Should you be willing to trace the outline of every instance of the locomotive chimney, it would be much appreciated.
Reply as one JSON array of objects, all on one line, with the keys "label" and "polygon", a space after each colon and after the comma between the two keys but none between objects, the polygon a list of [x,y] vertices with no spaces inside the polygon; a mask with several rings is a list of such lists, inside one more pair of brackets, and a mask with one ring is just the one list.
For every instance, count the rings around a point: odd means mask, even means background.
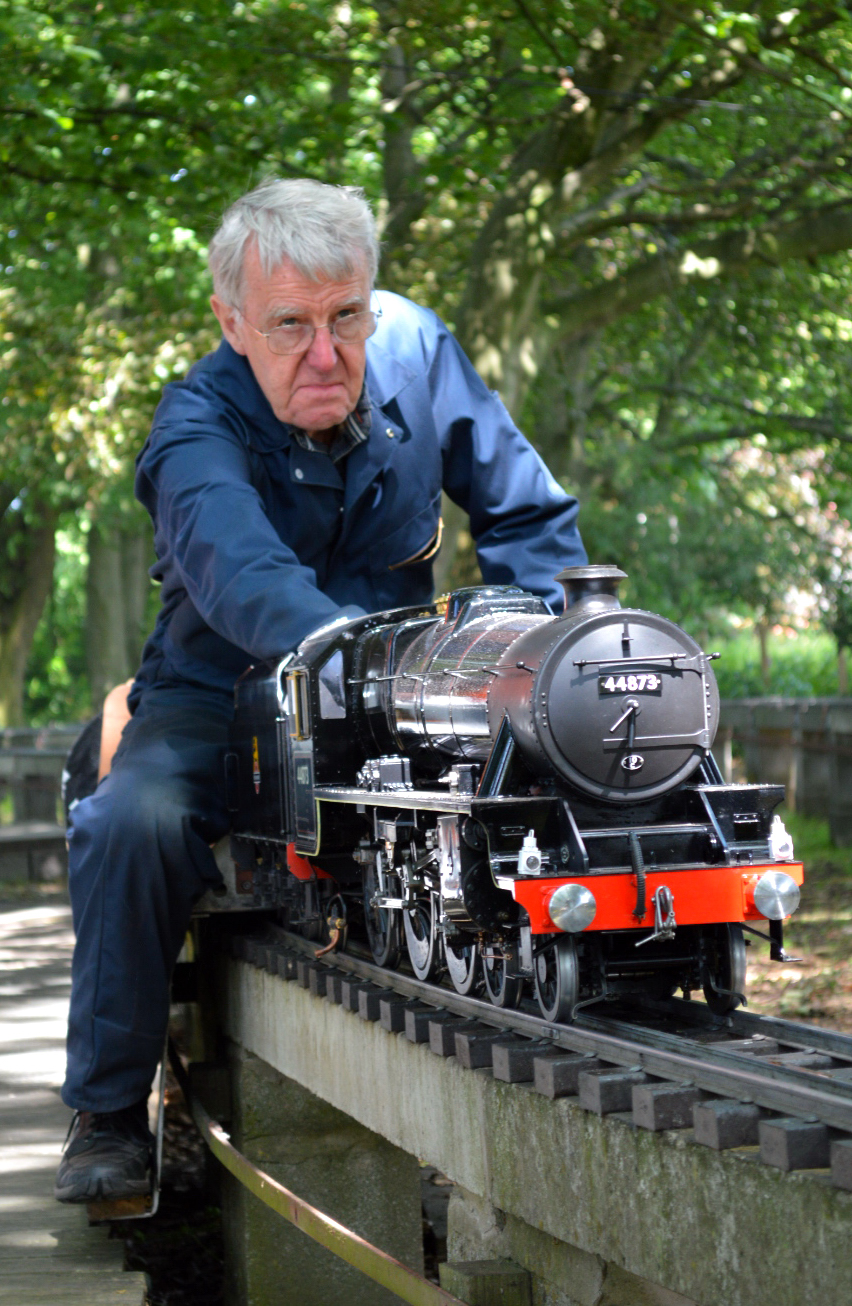
[{"label": "locomotive chimney", "polygon": [[595,611],[621,607],[616,593],[620,582],[626,578],[626,574],[616,566],[608,565],[591,565],[578,567],[566,568],[554,578],[562,583],[565,591],[565,612],[575,615],[578,610]]}]

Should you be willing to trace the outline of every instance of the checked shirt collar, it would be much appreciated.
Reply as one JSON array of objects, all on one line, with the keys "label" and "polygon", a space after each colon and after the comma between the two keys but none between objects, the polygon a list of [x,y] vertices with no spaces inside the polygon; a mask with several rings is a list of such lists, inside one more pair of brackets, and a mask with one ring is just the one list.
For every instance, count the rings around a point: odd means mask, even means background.
[{"label": "checked shirt collar", "polygon": [[288,424],[286,429],[293,439],[306,451],[324,453],[336,464],[367,440],[371,427],[370,398],[365,384],[355,408],[346,418],[328,445],[314,440],[302,429]]}]

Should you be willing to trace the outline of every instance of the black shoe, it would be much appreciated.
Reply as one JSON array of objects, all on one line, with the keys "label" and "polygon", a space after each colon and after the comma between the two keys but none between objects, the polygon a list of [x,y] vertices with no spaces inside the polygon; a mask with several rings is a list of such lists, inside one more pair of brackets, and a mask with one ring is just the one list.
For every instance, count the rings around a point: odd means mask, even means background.
[{"label": "black shoe", "polygon": [[147,1123],[147,1099],[117,1112],[92,1112],[78,1111],[72,1121],[63,1158],[57,1174],[54,1192],[57,1201],[79,1203],[143,1196],[149,1192],[151,1184],[149,1172],[151,1166],[153,1142]]}]

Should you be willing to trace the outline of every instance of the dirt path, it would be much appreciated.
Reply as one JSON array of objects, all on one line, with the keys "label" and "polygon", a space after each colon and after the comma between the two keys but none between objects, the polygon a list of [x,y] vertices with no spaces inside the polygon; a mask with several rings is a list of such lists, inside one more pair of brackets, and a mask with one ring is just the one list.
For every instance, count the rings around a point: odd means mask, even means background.
[{"label": "dirt path", "polygon": [[755,938],[749,950],[748,988],[749,1008],[758,1014],[769,1014],[825,1026],[852,1033],[852,848],[835,849],[828,845],[826,827],[819,822],[786,817],[795,840],[797,857],[805,863],[805,877],[801,906],[785,928],[785,951],[802,960],[797,964],[769,962],[769,947]]}]

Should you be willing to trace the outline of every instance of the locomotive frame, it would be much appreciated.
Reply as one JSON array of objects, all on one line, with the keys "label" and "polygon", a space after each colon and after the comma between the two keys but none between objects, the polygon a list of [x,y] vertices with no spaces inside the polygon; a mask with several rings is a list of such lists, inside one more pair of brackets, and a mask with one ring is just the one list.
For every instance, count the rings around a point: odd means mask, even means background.
[{"label": "locomotive frame", "polygon": [[708,655],[679,627],[655,614],[620,607],[615,591],[624,573],[610,566],[565,571],[566,611],[554,619],[540,600],[511,586],[456,590],[445,603],[373,615],[319,631],[275,665],[253,668],[238,682],[226,775],[237,902],[282,913],[287,924],[320,941],[343,947],[348,930],[363,930],[376,962],[394,968],[405,952],[418,979],[435,979],[444,971],[460,993],[482,989],[496,1006],[515,1006],[530,981],[547,1020],[568,1021],[579,1007],[622,992],[663,998],[700,989],[720,1013],[745,1001],[745,932],[763,922],[774,959],[784,960],[782,920],[796,907],[803,875],[775,810],[783,797],[782,785],[726,785],[710,750],[718,719],[718,695]]}]

